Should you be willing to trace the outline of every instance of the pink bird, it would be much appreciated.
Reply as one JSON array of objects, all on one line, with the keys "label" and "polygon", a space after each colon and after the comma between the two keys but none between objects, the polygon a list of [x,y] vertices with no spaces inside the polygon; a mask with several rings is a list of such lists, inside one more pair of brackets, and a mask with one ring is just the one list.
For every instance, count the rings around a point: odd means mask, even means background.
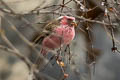
[{"label": "pink bird", "polygon": [[43,31],[44,33],[38,37],[37,38],[35,41],[35,42],[39,42],[40,38],[44,38],[42,41],[42,48],[41,52],[43,55],[47,55],[46,54],[48,51],[48,49],[53,50],[59,48],[60,48],[60,46],[71,44],[69,43],[74,39],[75,35],[75,31],[74,27],[76,26],[75,19],[74,17],[66,16],[62,16],[60,17],[56,20],[50,23],[45,27]]}]

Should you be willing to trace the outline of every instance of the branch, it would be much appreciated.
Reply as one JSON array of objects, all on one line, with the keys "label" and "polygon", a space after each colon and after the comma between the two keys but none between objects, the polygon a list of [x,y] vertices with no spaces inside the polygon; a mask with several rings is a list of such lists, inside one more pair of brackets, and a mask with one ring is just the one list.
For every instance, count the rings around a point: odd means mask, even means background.
[{"label": "branch", "polygon": [[41,53],[34,47],[33,43],[32,43],[23,36],[16,28],[10,21],[10,19],[9,21],[6,17],[5,18],[3,14],[0,14],[0,16],[6,20],[11,26],[11,27],[18,35],[25,43],[29,46],[38,54],[39,54],[39,59],[40,57],[41,59],[41,60],[45,61],[45,58],[43,57],[44,56],[38,53]]},{"label": "branch", "polygon": [[[71,16],[73,16],[78,19],[81,20],[90,22],[95,23],[106,25],[118,26],[116,25],[118,24],[111,24],[103,22],[100,21],[87,19],[81,16],[73,15],[68,14]],[[39,14],[37,13],[42,14],[53,14],[65,16],[67,14],[56,11],[34,11],[27,14]],[[7,13],[14,15],[23,15],[21,14],[14,14],[16,13],[13,14],[13,11],[6,11],[0,8],[1,11],[5,13]],[[32,24],[23,17],[21,16],[23,21],[27,23],[28,24],[32,25],[33,28],[35,28]],[[37,29],[34,30],[39,31]]]},{"label": "branch", "polygon": [[27,66],[29,70],[31,69],[32,65],[32,64],[29,59],[23,56],[22,53],[19,52],[12,44],[7,38],[5,35],[5,34],[1,29],[0,33],[2,38],[6,43],[8,46],[12,48],[13,49],[8,48],[4,46],[0,45],[0,49],[4,49],[3,50],[11,53],[15,55],[23,61]]}]

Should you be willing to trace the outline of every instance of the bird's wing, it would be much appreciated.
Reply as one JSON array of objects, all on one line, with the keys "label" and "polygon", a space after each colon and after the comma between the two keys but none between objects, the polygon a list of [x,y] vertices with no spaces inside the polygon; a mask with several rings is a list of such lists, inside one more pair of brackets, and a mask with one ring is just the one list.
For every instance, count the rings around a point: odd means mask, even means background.
[{"label": "bird's wing", "polygon": [[50,22],[44,27],[44,31],[45,30],[49,32],[51,31],[52,33],[54,29],[60,25],[60,21],[58,20],[54,20]]},{"label": "bird's wing", "polygon": [[43,28],[42,32],[41,32],[37,35],[33,41],[35,44],[41,44],[41,43],[45,37],[49,36],[50,34],[54,32],[54,29],[60,25],[60,22],[58,20],[54,20],[50,22]]}]

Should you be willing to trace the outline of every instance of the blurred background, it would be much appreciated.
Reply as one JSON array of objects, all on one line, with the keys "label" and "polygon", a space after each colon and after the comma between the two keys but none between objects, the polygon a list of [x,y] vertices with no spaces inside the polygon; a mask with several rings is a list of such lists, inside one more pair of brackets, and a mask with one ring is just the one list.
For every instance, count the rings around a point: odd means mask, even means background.
[{"label": "blurred background", "polygon": [[[63,56],[64,58],[65,67],[65,71],[68,75],[68,77],[64,79],[64,74],[62,71],[60,66],[56,63],[55,59],[54,58],[51,62],[50,58],[53,54],[47,55],[47,58],[41,57],[40,65],[40,69],[45,67],[45,70],[40,70],[39,74],[37,74],[38,78],[34,80],[38,80],[120,80],[120,68],[119,70],[120,64],[119,65],[120,59],[120,50],[119,52],[120,44],[120,36],[119,38],[120,32],[120,0],[0,0],[0,80],[32,80],[34,79],[31,79],[30,71],[28,66],[24,60],[15,53],[18,53],[29,60],[30,62],[34,64],[36,59],[39,54],[36,51],[40,52],[40,48],[35,48],[30,46],[33,40],[41,31],[46,24],[62,15],[66,15],[75,17],[78,25],[79,26],[75,28],[76,32],[76,35],[74,39],[71,43],[70,45],[70,49],[72,57],[70,61],[70,64],[68,63],[69,59],[69,55]],[[17,50],[19,52],[14,52]],[[53,64],[55,65],[50,65]]]}]

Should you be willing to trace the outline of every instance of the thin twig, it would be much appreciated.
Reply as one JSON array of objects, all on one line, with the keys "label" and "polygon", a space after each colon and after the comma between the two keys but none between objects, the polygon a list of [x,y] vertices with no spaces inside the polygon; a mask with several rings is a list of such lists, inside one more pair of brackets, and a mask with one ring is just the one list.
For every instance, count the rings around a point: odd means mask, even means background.
[{"label": "thin twig", "polygon": [[6,11],[2,9],[0,9],[1,10],[4,12],[10,13],[16,16],[19,16],[25,23],[30,24],[31,24],[31,27],[37,31],[39,30],[27,20],[21,15],[23,14],[18,14],[13,10],[2,0],[0,0],[0,2],[10,11]]},{"label": "thin twig", "polygon": [[[5,36],[5,33],[3,31],[0,32],[2,38],[6,43],[8,46],[11,47],[12,49],[10,49],[4,46],[0,45],[0,48],[8,52],[12,53],[21,59],[22,61],[25,62],[29,70],[32,68],[32,64],[28,58],[24,57],[21,52],[18,51],[18,49],[15,48],[14,45],[7,39],[7,37]],[[12,49],[14,49],[12,50]]]}]

